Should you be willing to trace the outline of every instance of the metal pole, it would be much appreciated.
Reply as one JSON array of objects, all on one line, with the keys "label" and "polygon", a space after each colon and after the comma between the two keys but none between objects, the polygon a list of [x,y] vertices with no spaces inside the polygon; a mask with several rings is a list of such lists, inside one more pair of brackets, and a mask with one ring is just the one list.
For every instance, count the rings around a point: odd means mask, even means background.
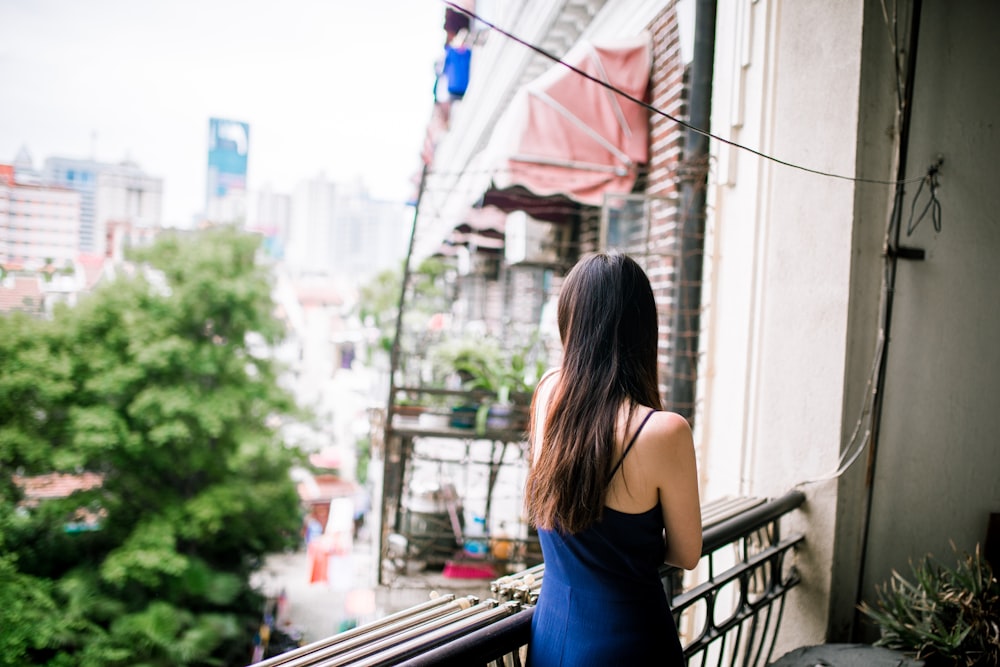
[{"label": "metal pole", "polygon": [[[706,191],[708,168],[708,137],[688,129],[685,134],[686,162],[681,185],[681,221],[676,273],[678,281],[677,296],[672,322],[673,349],[670,382],[669,407],[693,422],[701,300],[701,289],[704,246]],[[698,0],[696,7],[694,53],[690,69],[689,98],[689,122],[693,126],[707,132],[710,126],[717,0]]]},{"label": "metal pole", "polygon": [[[383,584],[383,556],[386,547],[385,542],[388,531],[386,495],[390,491],[386,486],[386,481],[395,479],[391,468],[393,464],[390,452],[394,449],[391,441],[396,387],[396,373],[400,358],[400,346],[407,287],[411,272],[411,263],[421,202],[424,195],[429,166],[425,161],[422,167],[418,188],[407,251],[402,271],[394,336],[390,352],[389,385],[385,415],[383,442],[383,479],[382,497],[380,501],[380,524],[378,552],[376,567],[378,584]],[[395,488],[391,492],[397,495],[401,493],[401,489]],[[398,499],[394,506],[398,512],[399,504]],[[398,465],[405,466],[405,461],[401,460]]]},{"label": "metal pole", "polygon": [[[862,540],[855,598],[856,605],[862,601],[866,562],[868,549],[877,450],[881,429],[881,419],[884,400],[886,376],[898,259],[904,189],[903,181],[906,174],[909,136],[922,5],[922,0],[913,0],[907,58],[905,87],[901,111],[898,151],[897,180],[889,233],[892,239],[886,238],[885,256],[887,274],[882,329],[882,345],[872,409],[872,423],[865,483],[865,503],[862,528]],[[856,613],[851,632],[851,642],[859,630],[860,619]]]}]

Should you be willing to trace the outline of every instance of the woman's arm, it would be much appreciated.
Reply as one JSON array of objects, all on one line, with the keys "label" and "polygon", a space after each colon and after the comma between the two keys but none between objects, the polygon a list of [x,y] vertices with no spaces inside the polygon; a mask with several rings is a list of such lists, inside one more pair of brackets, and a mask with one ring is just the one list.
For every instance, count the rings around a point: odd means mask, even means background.
[{"label": "woman's arm", "polygon": [[531,421],[531,431],[529,435],[529,445],[530,459],[532,466],[537,461],[540,454],[545,419],[552,392],[556,382],[550,380],[558,375],[559,369],[554,368],[547,371],[538,382],[534,391],[530,407]]},{"label": "woman's arm", "polygon": [[702,545],[702,527],[695,452],[691,430],[686,420],[676,413],[662,412],[655,414],[650,423],[658,442],[651,450],[655,451],[658,459],[653,469],[662,510],[666,536],[666,563],[692,570],[700,560]]}]

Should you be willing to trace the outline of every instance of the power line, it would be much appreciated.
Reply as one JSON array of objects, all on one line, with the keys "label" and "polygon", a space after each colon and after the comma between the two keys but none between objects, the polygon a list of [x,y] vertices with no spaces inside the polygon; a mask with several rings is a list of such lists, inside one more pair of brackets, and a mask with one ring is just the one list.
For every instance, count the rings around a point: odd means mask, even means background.
[{"label": "power line", "polygon": [[460,6],[450,0],[441,0],[445,5],[468,16],[493,30],[589,80],[600,85],[632,102],[685,128],[705,137],[747,152],[777,164],[809,173],[852,182],[891,185],[905,184],[922,180],[923,177],[900,181],[896,180],[872,179],[843,175],[799,165],[767,154],[697,127],[662,110],[568,63],[546,50],[519,37],[483,18],[474,12]]}]

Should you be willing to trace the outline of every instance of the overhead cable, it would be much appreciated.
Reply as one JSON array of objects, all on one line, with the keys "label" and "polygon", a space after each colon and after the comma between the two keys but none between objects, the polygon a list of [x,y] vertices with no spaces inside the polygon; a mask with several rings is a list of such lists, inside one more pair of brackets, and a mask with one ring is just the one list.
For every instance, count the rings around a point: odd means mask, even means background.
[{"label": "overhead cable", "polygon": [[467,15],[491,29],[587,79],[604,87],[636,104],[685,128],[705,137],[747,152],[777,164],[805,172],[827,177],[854,182],[887,185],[895,185],[920,181],[924,176],[907,180],[872,179],[834,173],[804,166],[784,160],[699,128],[648,103],[611,84],[604,81],[563,60],[541,47],[517,36],[450,0],[441,0],[445,5]]}]

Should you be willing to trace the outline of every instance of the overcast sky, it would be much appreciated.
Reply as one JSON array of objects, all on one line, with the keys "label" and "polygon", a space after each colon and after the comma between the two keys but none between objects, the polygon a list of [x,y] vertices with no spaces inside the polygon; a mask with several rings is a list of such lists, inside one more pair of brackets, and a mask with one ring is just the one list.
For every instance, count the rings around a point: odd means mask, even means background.
[{"label": "overcast sky", "polygon": [[23,145],[38,167],[51,155],[117,162],[129,157],[148,173],[164,178],[164,223],[186,225],[203,206],[209,117],[216,116],[250,123],[249,190],[269,184],[279,192],[290,192],[298,181],[321,173],[338,182],[362,180],[376,196],[402,200],[412,193],[410,178],[418,169],[420,148],[432,101],[434,62],[443,48],[444,5],[438,0],[167,0],[0,0],[0,163],[10,163]]}]

